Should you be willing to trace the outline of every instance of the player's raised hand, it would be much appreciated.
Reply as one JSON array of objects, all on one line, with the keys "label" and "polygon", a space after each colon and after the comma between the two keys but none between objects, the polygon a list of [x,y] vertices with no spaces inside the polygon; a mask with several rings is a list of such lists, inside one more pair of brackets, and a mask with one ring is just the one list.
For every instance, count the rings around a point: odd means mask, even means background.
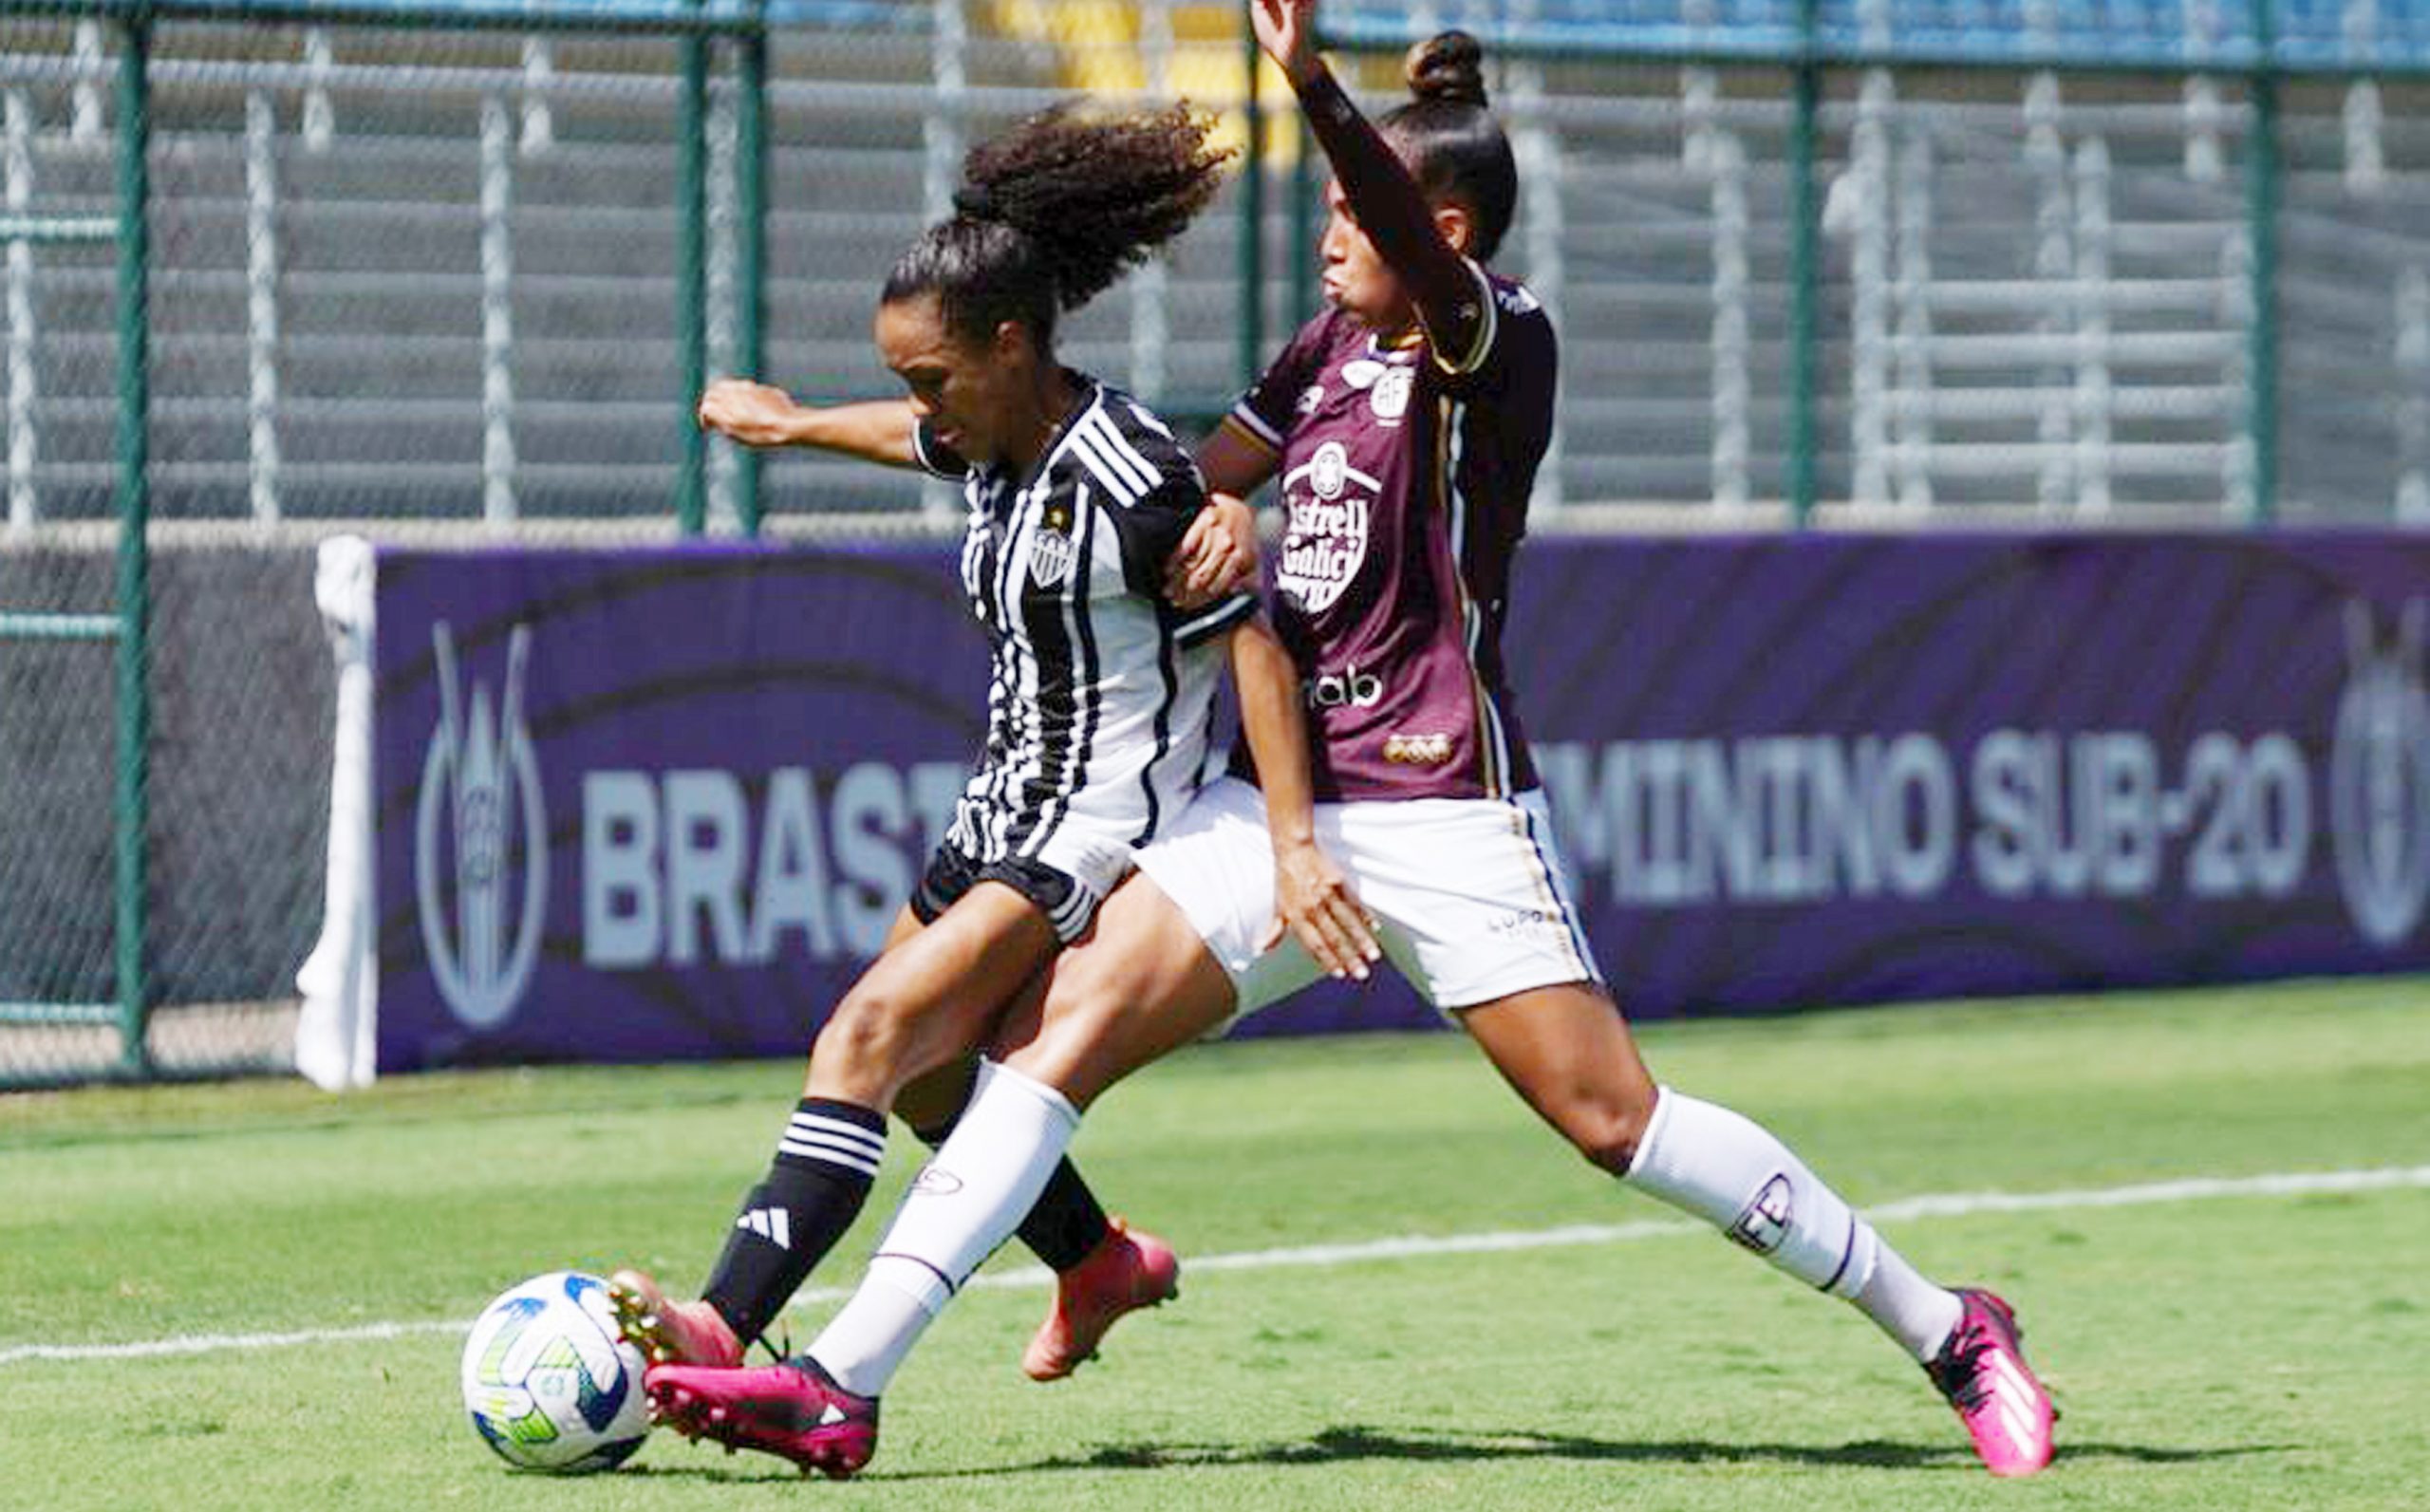
[{"label": "player's raised hand", "polygon": [[1336,979],[1367,980],[1371,964],[1382,957],[1371,924],[1347,878],[1318,845],[1306,842],[1276,845],[1276,915],[1260,943],[1261,952],[1279,943],[1287,930],[1298,936],[1319,966]]},{"label": "player's raised hand", "polygon": [[696,410],[700,425],[755,448],[786,445],[795,439],[794,423],[802,409],[783,389],[746,379],[726,379],[714,382],[704,392]]},{"label": "player's raised hand", "polygon": [[1175,607],[1187,612],[1203,608],[1222,598],[1257,586],[1259,568],[1254,516],[1248,506],[1237,498],[1218,495],[1194,517],[1167,567],[1166,594]]},{"label": "player's raised hand", "polygon": [[1261,47],[1295,83],[1302,82],[1322,66],[1315,41],[1317,0],[1252,0],[1249,12],[1253,30]]}]

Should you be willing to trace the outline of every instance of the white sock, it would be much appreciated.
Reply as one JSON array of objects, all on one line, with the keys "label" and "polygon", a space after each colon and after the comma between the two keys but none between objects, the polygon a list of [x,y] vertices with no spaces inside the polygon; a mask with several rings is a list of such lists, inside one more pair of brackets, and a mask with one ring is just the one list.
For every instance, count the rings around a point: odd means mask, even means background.
[{"label": "white sock", "polygon": [[1962,1306],[1954,1295],[1924,1279],[1774,1135],[1740,1114],[1664,1087],[1627,1178],[1649,1192],[1719,1227],[1729,1238],[1812,1286],[1854,1303],[1919,1359],[1928,1359],[1955,1325]]},{"label": "white sock", "polygon": [[983,1061],[969,1101],[954,1129],[912,1185],[855,1293],[812,1345],[809,1353],[842,1388],[866,1397],[880,1395],[926,1326],[978,1266],[1013,1234],[1038,1196],[1075,1132],[1080,1115],[1057,1091],[1001,1065]]}]

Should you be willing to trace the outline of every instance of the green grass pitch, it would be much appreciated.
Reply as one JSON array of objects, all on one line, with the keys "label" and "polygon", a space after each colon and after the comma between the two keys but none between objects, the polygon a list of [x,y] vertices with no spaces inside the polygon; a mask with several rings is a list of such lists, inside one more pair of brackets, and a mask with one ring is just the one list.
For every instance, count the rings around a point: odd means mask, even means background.
[{"label": "green grass pitch", "polygon": [[[0,1506],[33,1509],[609,1508],[2424,1508],[2430,1494],[2430,984],[2394,980],[1885,1010],[1648,1029],[1657,1074],[1766,1121],[1861,1206],[1928,1273],[2006,1291],[2063,1410],[2060,1459],[2035,1482],[1991,1481],[1916,1368],[1862,1320],[1703,1232],[1649,1231],[1671,1212],[1594,1174],[1537,1125],[1460,1036],[1436,1035],[1206,1046],[1147,1073],[1091,1116],[1077,1153],[1112,1204],[1182,1247],[1183,1298],[1115,1332],[1105,1358],[1056,1388],[1026,1383],[1016,1360],[1044,1301],[1008,1252],[936,1328],[890,1393],[878,1460],[853,1484],[804,1483],[779,1462],[655,1437],[625,1471],[576,1481],[509,1473],[476,1439],[457,1402],[459,1331],[492,1294],[531,1272],[641,1261],[696,1284],[791,1105],[799,1070],[790,1063],[427,1076],[337,1100],[288,1082],[0,1097]],[[871,1210],[789,1319],[803,1342],[850,1279],[915,1159],[899,1135]],[[1445,1250],[1318,1261],[1315,1248],[1415,1237],[1536,1236],[1575,1224],[1606,1233],[1498,1251]],[[2270,1193],[2253,1177],[2366,1170],[2404,1173],[2375,1188]],[[1910,1198],[2046,1193],[2045,1205],[1922,1212]],[[2194,1180],[2224,1185],[2177,1201],[2098,1195]]]}]

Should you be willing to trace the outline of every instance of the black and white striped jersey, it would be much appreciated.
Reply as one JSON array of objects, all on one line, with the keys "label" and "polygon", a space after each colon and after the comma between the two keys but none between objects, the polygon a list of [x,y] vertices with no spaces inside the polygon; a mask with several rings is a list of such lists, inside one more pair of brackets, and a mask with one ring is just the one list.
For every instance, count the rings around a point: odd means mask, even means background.
[{"label": "black and white striped jersey", "polygon": [[1128,868],[1130,849],[1145,843],[1197,790],[1208,745],[1211,704],[1223,657],[1215,638],[1255,612],[1257,600],[1245,592],[1191,614],[1177,609],[1163,593],[1164,568],[1206,498],[1195,461],[1159,420],[1128,395],[1078,373],[1069,374],[1080,394],[1037,465],[1020,476],[996,466],[975,469],[935,440],[925,422],[914,434],[915,453],[927,471],[963,483],[969,519],[960,565],[969,603],[990,640],[992,668],[986,749],[959,803],[949,841],[980,862],[1032,856],[1073,874],[1102,897]]}]

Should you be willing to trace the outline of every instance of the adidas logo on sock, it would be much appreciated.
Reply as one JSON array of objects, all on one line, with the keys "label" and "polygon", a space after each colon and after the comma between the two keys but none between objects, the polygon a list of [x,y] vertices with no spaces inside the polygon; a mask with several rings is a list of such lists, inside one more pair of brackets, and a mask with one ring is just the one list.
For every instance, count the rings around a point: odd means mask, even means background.
[{"label": "adidas logo on sock", "polygon": [[767,1240],[780,1249],[790,1252],[790,1221],[788,1211],[781,1207],[763,1207],[751,1210],[738,1217],[734,1227],[747,1229]]}]

